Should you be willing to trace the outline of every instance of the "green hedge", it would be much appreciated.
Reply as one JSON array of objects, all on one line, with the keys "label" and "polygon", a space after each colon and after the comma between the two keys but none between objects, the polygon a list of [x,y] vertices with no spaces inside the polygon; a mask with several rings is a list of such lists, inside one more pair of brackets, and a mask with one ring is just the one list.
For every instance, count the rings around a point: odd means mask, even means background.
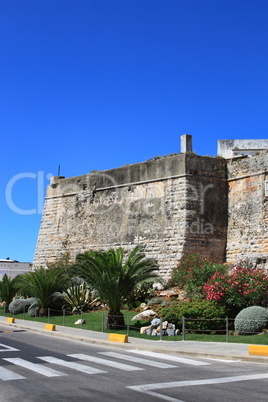
[{"label": "green hedge", "polygon": [[[163,308],[158,312],[165,322],[166,320],[176,325],[177,328],[182,329],[182,319],[183,315],[186,319],[185,324],[186,331],[187,329],[204,331],[205,330],[218,330],[225,329],[226,324],[224,319],[226,315],[225,307],[219,306],[215,302],[204,300],[199,301],[185,301],[179,302]],[[209,320],[205,321],[188,320],[191,319],[198,319]]]}]

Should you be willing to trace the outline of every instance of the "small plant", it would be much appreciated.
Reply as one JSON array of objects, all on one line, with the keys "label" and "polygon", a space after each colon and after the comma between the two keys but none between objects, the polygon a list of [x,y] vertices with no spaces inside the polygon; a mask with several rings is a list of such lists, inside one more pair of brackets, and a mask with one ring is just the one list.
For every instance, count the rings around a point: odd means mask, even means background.
[{"label": "small plant", "polygon": [[129,292],[127,296],[126,301],[127,304],[129,309],[132,307],[136,308],[140,304],[137,302],[145,302],[149,297],[154,295],[153,283],[148,282],[144,282],[136,288]]},{"label": "small plant", "polygon": [[244,309],[239,312],[235,319],[235,330],[238,334],[247,335],[245,334],[257,333],[268,327],[268,310],[260,306],[251,306]]},{"label": "small plant", "polygon": [[[157,160],[163,158],[167,158],[165,157],[178,155],[180,154],[175,152],[171,153],[167,155],[163,154],[165,155],[157,155],[147,160],[146,161],[146,162],[151,161]],[[193,154],[195,154],[194,152]]]},{"label": "small plant", "polygon": [[214,165],[213,169],[216,173],[221,174],[225,173],[225,169],[221,167],[215,166]]},{"label": "small plant", "polygon": [[84,311],[88,308],[91,301],[90,299],[91,295],[91,291],[90,290],[85,284],[86,283],[83,283],[79,285],[74,285],[69,288],[63,293],[63,297],[65,301],[67,306],[69,306],[72,310],[72,312],[80,312]]}]

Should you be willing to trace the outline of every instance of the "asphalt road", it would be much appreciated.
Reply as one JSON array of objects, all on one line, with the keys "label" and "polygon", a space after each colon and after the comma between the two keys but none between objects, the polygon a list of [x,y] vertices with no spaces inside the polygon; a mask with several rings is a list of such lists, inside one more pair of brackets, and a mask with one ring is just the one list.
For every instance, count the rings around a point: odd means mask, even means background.
[{"label": "asphalt road", "polygon": [[[236,401],[252,402],[267,401],[268,397],[268,364],[232,361],[223,361],[210,359],[181,356],[173,356],[134,350],[119,350],[116,346],[106,347],[85,344],[81,342],[65,340],[27,331],[17,330],[13,332],[0,332],[0,401],[32,402],[61,401],[100,401],[135,402],[144,401],[148,402],[167,401],[201,402]],[[0,327],[0,331],[6,331],[6,327]]]}]

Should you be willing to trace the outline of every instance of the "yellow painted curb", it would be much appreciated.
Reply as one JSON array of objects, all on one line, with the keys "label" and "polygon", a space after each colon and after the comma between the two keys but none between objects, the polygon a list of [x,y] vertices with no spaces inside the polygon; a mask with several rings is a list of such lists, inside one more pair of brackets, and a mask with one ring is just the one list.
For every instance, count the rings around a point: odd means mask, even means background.
[{"label": "yellow painted curb", "polygon": [[110,333],[108,339],[110,341],[124,343],[128,343],[128,336],[126,335]]},{"label": "yellow painted curb", "polygon": [[52,324],[45,324],[45,329],[48,330],[52,331],[56,331],[56,325]]},{"label": "yellow painted curb", "polygon": [[249,345],[248,348],[249,355],[267,356],[268,356],[268,346],[262,345]]},{"label": "yellow painted curb", "polygon": [[15,318],[11,317],[8,317],[7,320],[8,323],[15,323]]}]

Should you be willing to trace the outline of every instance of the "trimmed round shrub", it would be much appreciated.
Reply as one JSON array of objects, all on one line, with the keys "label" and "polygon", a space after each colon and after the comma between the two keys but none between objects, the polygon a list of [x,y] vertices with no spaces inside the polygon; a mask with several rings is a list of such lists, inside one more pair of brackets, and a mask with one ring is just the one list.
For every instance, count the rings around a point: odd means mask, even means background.
[{"label": "trimmed round shrub", "polygon": [[39,315],[39,311],[40,305],[37,299],[35,299],[34,303],[31,304],[28,310],[28,315],[31,317],[35,317]]},{"label": "trimmed round shrub", "polygon": [[185,329],[196,331],[216,330],[220,330],[224,328],[226,324],[225,322],[226,312],[224,307],[218,305],[212,301],[203,300],[197,301],[181,301],[163,308],[158,312],[159,316],[163,318],[163,321],[167,321],[176,325],[176,327],[181,329],[182,325],[182,317],[185,316]]},{"label": "trimmed round shrub", "polygon": [[9,305],[9,312],[14,315],[24,313],[22,312],[27,312],[29,308],[36,300],[36,298],[35,298],[31,297],[33,298],[21,299],[16,299],[12,301]]},{"label": "trimmed round shrub", "polygon": [[239,312],[235,319],[235,331],[239,334],[245,335],[243,334],[257,333],[268,327],[268,310],[263,307],[259,306],[251,306],[244,309]]}]

